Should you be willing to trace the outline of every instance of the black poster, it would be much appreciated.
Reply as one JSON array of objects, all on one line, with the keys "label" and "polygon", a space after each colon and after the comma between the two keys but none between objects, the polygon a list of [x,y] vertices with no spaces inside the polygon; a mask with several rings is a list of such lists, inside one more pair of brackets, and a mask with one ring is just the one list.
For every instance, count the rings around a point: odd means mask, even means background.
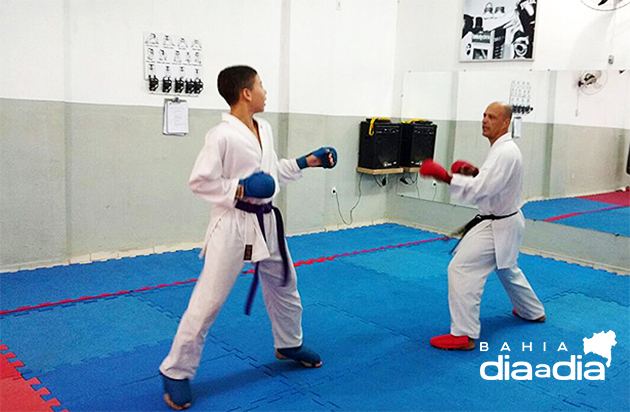
[{"label": "black poster", "polygon": [[464,0],[464,11],[460,61],[487,61],[532,60],[537,0]]}]

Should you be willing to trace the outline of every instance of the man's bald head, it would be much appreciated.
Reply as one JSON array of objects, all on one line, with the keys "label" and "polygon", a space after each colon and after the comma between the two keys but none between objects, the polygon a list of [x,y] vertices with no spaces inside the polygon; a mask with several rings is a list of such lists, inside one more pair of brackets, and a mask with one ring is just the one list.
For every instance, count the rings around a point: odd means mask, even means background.
[{"label": "man's bald head", "polygon": [[503,102],[494,102],[489,105],[484,113],[482,128],[483,135],[490,140],[491,145],[500,137],[508,132],[512,114],[511,106]]},{"label": "man's bald head", "polygon": [[500,108],[503,112],[503,117],[506,119],[511,119],[512,115],[512,107],[508,104],[504,102],[495,102],[491,104],[493,104]]}]

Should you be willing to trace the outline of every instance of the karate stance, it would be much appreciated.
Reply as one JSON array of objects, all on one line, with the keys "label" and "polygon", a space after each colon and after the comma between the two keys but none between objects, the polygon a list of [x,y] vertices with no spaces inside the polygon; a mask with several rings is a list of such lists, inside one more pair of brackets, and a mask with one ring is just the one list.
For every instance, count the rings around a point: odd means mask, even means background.
[{"label": "karate stance", "polygon": [[278,159],[274,147],[272,132],[269,122],[252,116],[264,110],[266,94],[256,70],[246,66],[235,66],[224,69],[218,76],[218,91],[230,106],[230,114],[223,114],[221,123],[207,133],[204,146],[195,163],[189,183],[193,192],[212,205],[210,220],[202,250],[205,255],[205,264],[180,323],[170,351],[159,368],[163,378],[165,402],[176,410],[185,409],[193,403],[189,380],[195,375],[208,332],[246,262],[255,262],[255,276],[245,310],[249,312],[257,283],[262,283],[263,297],[271,322],[277,359],[292,359],[307,367],[320,367],[322,362],[318,354],[302,345],[301,303],[297,288],[297,277],[286,243],[280,211],[270,203],[279,191],[279,186],[301,178],[301,168],[322,166],[329,169],[336,165],[336,151],[332,148],[322,148],[298,159]]},{"label": "karate stance", "polygon": [[521,152],[508,133],[512,112],[511,107],[503,103],[496,102],[489,105],[484,114],[481,133],[489,140],[491,147],[487,157],[480,170],[465,161],[456,161],[451,168],[452,176],[440,165],[430,160],[423,162],[419,174],[450,184],[450,192],[454,199],[477,207],[480,213],[467,224],[462,238],[455,250],[455,254],[448,268],[449,304],[451,319],[451,334],[434,337],[429,341],[434,347],[452,350],[473,350],[480,333],[479,315],[481,298],[488,275],[495,270],[513,305],[513,314],[522,319],[535,322],[544,322],[546,318],[544,309],[517,263],[525,220],[520,208],[523,173]]}]

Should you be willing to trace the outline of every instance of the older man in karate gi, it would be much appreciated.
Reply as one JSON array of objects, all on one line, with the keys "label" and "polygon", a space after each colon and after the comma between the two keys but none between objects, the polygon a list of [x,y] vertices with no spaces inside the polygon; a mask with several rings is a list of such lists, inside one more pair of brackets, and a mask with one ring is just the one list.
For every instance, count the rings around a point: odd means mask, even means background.
[{"label": "older man in karate gi", "polygon": [[303,346],[301,319],[302,311],[295,270],[285,241],[281,214],[270,202],[279,193],[279,186],[301,178],[303,168],[320,166],[331,169],[336,163],[336,151],[332,148],[322,148],[297,159],[278,159],[274,146],[271,125],[263,119],[254,118],[254,114],[264,111],[266,94],[256,70],[246,66],[234,66],[223,70],[218,77],[218,90],[230,106],[230,114],[223,114],[221,123],[207,133],[204,146],[195,163],[189,184],[193,192],[213,206],[202,252],[205,256],[205,264],[180,323],[170,351],[159,368],[162,375],[166,402],[174,409],[184,409],[192,404],[192,395],[189,382],[194,376],[199,363],[206,336],[246,262],[255,262],[255,275],[246,308],[248,314],[258,281],[262,284],[263,297],[271,322],[276,358],[294,360],[307,367],[318,367],[323,365],[319,355]]},{"label": "older man in karate gi", "polygon": [[523,173],[521,152],[508,133],[512,112],[510,106],[498,101],[489,105],[484,114],[482,126],[483,135],[489,140],[491,147],[487,157],[480,169],[464,161],[456,161],[451,168],[452,175],[444,168],[431,160],[425,161],[421,167],[420,174],[450,184],[450,193],[454,199],[477,207],[480,213],[467,224],[462,239],[455,250],[455,254],[448,268],[449,306],[451,317],[451,327],[450,334],[434,337],[430,342],[435,347],[448,350],[473,350],[480,333],[479,313],[481,298],[488,275],[495,270],[513,305],[513,314],[522,319],[534,322],[542,322],[546,320],[544,308],[517,264],[517,260],[525,224],[524,216],[520,210]]}]

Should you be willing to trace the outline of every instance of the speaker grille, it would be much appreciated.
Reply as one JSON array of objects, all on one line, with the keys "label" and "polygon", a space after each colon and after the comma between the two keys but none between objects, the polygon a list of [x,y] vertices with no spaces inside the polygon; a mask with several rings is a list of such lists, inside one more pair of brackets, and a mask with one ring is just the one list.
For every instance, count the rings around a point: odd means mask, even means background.
[{"label": "speaker grille", "polygon": [[401,135],[401,125],[388,122],[375,122],[373,128],[373,135],[369,136],[369,121],[362,121],[360,127],[359,167],[369,169],[380,169],[395,168],[399,167],[399,159]]},{"label": "speaker grille", "polygon": [[418,167],[423,160],[434,157],[435,143],[437,129],[437,125],[427,122],[421,123],[413,123],[403,124],[400,163],[402,167]]}]

